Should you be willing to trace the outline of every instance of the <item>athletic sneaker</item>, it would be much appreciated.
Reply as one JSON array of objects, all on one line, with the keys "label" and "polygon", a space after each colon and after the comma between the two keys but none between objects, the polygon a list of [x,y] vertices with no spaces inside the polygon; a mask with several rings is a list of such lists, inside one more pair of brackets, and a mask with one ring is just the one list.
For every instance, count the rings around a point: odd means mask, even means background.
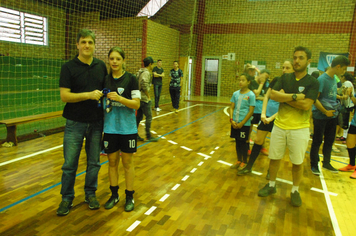
[{"label": "athletic sneaker", "polygon": [[126,212],[130,212],[130,211],[134,210],[134,200],[132,196],[130,196],[126,195],[125,210]]},{"label": "athletic sneaker", "polygon": [[350,171],[355,171],[356,170],[356,166],[353,166],[349,164],[347,166],[340,168],[337,170],[345,172]]},{"label": "athletic sneaker", "polygon": [[119,196],[111,196],[107,202],[105,204],[105,209],[110,209],[112,208],[119,202],[120,198]]},{"label": "athletic sneaker", "polygon": [[263,148],[259,151],[264,155],[268,155],[267,156],[269,155],[269,151],[265,148]]},{"label": "athletic sneaker", "polygon": [[158,107],[154,109],[157,111],[161,111],[162,110]]},{"label": "athletic sneaker", "polygon": [[314,175],[318,175],[319,176],[320,175],[320,171],[319,171],[318,167],[311,167],[311,170]]},{"label": "athletic sneaker", "polygon": [[158,142],[159,138],[155,138],[151,137],[147,139],[146,142]]},{"label": "athletic sneaker", "polygon": [[298,191],[293,191],[295,192],[290,194],[291,198],[291,205],[296,207],[300,207],[302,205],[302,201],[300,195]]},{"label": "athletic sneaker", "polygon": [[263,188],[259,190],[258,195],[258,196],[262,197],[266,197],[272,194],[276,193],[276,186],[272,187],[269,186],[269,183],[267,183]]},{"label": "athletic sneaker", "polygon": [[242,162],[241,162],[240,167],[239,165],[238,169],[241,170],[246,166],[246,163]]},{"label": "athletic sneaker", "polygon": [[89,204],[89,208],[92,210],[99,209],[100,207],[100,205],[96,198],[96,196],[90,196],[85,198],[85,202]]},{"label": "athletic sneaker", "polygon": [[56,212],[58,216],[64,216],[68,214],[71,207],[73,206],[72,201],[62,201],[59,206],[59,207]]},{"label": "athletic sneaker", "polygon": [[334,168],[331,164],[326,164],[328,165],[323,165],[323,168],[328,170],[333,173],[338,173],[338,170]]},{"label": "athletic sneaker", "polygon": [[240,170],[238,170],[237,175],[241,176],[245,175],[249,173],[251,173],[252,170],[249,168],[246,167]]},{"label": "athletic sneaker", "polygon": [[240,165],[242,162],[238,161],[236,163],[231,166],[230,165],[230,169],[238,169]]},{"label": "athletic sneaker", "polygon": [[356,179],[356,171],[354,171],[352,175],[349,177],[352,179]]}]

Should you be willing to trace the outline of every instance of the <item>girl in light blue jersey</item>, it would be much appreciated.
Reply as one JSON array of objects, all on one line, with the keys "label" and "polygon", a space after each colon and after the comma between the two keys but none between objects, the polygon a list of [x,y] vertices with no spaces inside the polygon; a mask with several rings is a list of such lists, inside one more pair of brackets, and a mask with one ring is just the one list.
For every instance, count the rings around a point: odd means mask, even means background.
[{"label": "girl in light blue jersey", "polygon": [[255,105],[256,100],[255,95],[248,87],[251,82],[253,78],[247,74],[242,74],[239,78],[239,82],[240,90],[233,93],[231,100],[230,112],[231,134],[231,138],[235,138],[236,142],[237,162],[231,167],[242,168],[246,165],[247,161],[247,153],[249,148],[249,144],[248,140],[250,127],[251,123],[251,117],[253,113]]},{"label": "girl in light blue jersey", "polygon": [[125,171],[126,195],[125,211],[132,211],[134,208],[134,201],[133,197],[134,191],[134,179],[135,173],[133,159],[133,153],[137,151],[137,127],[136,123],[135,112],[140,106],[140,94],[138,82],[134,75],[124,71],[123,67],[125,62],[125,53],[119,47],[115,47],[110,50],[108,55],[111,73],[105,78],[104,87],[109,92],[103,103],[104,109],[106,104],[110,104],[111,109],[105,109],[104,118],[104,133],[103,142],[105,151],[108,155],[109,164],[108,168],[110,187],[112,194],[110,198],[105,205],[105,209],[111,209],[119,201],[118,186],[119,177],[118,166],[121,159]]}]

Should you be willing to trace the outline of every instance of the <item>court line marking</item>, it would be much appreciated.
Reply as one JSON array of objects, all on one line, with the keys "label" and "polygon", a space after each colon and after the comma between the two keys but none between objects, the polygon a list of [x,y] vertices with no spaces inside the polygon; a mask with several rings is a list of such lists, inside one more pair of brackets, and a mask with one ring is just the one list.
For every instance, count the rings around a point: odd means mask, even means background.
[{"label": "court line marking", "polygon": [[[145,215],[149,215],[157,208],[156,206],[152,206],[149,210],[144,213]],[[164,202],[170,195],[171,194],[166,194],[158,201]],[[176,184],[171,190],[173,191],[177,189],[180,185],[181,184]],[[189,177],[189,175],[187,175],[180,181],[184,181],[188,179]],[[136,223],[137,221],[131,226],[136,226],[131,228],[133,228],[133,229],[140,223],[142,222]],[[196,168],[194,168],[189,172],[193,173],[198,169]],[[204,162],[200,162],[198,165],[202,163]],[[192,150],[191,148],[190,150]]]},{"label": "court line marking", "polygon": [[[152,117],[152,119],[156,119],[159,118],[172,114],[176,113],[174,112],[167,112],[167,113],[160,115],[159,115]],[[188,109],[198,106],[202,106],[205,104],[198,104],[190,106],[184,108],[178,109],[178,111],[182,111]],[[140,124],[145,122],[145,120],[141,120],[140,123]]]},{"label": "court line marking", "polygon": [[170,196],[170,194],[166,194],[158,201],[163,202]]},{"label": "court line marking", "polygon": [[[152,206],[149,210],[144,213],[145,215],[149,215],[157,208],[156,206]],[[132,231],[136,226],[142,222],[140,221],[136,221],[128,228]],[[158,201],[163,202],[170,196],[170,194],[166,194]],[[177,189],[180,185],[181,184],[176,184],[171,190],[173,191]],[[185,175],[185,177],[180,181],[184,181],[188,179],[189,177],[189,175]],[[194,173],[197,169],[197,168],[194,168],[189,172]],[[197,165],[200,167],[203,162],[201,162]],[[129,231],[128,229],[127,231]]]},{"label": "court line marking", "polygon": [[[2,208],[0,208],[0,213],[3,212],[8,209],[21,203],[34,197],[58,186],[59,185],[61,185],[61,182],[60,182],[51,186],[29,196],[19,200],[9,205]],[[222,110],[222,108],[221,108],[204,116],[183,126],[167,133],[161,136],[162,137],[163,137],[183,128],[209,116]],[[137,147],[138,149],[150,143],[151,142],[147,142]],[[77,177],[87,172],[85,171],[82,172],[76,175],[76,177]],[[101,166],[109,162],[107,161],[109,160],[105,161],[100,164]],[[203,163],[205,162],[201,162],[201,164]],[[199,162],[198,166],[200,164]]]},{"label": "court line marking", "polygon": [[157,207],[156,206],[152,206],[149,210],[144,213],[146,215],[150,215],[153,211],[157,209]]},{"label": "court line marking", "polygon": [[126,231],[132,232],[141,222],[141,221],[136,220]]},{"label": "court line marking", "polygon": [[[324,191],[316,188],[312,187],[311,190],[316,191],[322,193],[326,193]],[[327,193],[334,196],[338,196],[338,194],[330,192]]]},{"label": "court line marking", "polygon": [[197,154],[206,158],[211,158],[211,156],[201,153],[197,153]]},{"label": "court line marking", "polygon": [[62,145],[57,146],[44,150],[34,153],[21,157],[8,161],[7,161],[0,163],[0,167],[14,162],[29,158],[30,157],[45,153],[49,151],[50,151],[63,147],[63,143]]},{"label": "court line marking", "polygon": [[182,181],[186,181],[190,176],[189,175],[185,175],[181,180]]},{"label": "court line marking", "polygon": [[171,190],[176,191],[174,190],[178,189],[179,186],[180,188],[180,184],[176,184]]},{"label": "court line marking", "polygon": [[187,150],[187,151],[191,151],[193,150],[189,148],[184,146],[181,146],[181,148]]},{"label": "court line marking", "polygon": [[[323,174],[323,173],[324,172],[320,171],[320,179],[323,189],[323,191],[327,205],[329,212],[329,213],[334,230],[336,236],[341,236],[342,234],[338,223],[337,218],[335,214],[328,190]],[[319,162],[319,169],[321,170],[321,167]]]}]

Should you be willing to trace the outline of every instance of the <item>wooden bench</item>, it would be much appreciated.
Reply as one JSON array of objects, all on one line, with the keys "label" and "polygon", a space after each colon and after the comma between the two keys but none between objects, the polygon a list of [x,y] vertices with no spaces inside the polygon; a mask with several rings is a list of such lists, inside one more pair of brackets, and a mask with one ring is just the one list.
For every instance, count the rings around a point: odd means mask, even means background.
[{"label": "wooden bench", "polygon": [[21,117],[5,120],[0,120],[0,124],[5,124],[7,129],[7,135],[6,142],[13,142],[16,147],[17,143],[18,143],[16,133],[17,125],[32,122],[46,119],[59,117],[62,116],[63,111],[55,111],[57,112],[52,112],[36,115]]}]

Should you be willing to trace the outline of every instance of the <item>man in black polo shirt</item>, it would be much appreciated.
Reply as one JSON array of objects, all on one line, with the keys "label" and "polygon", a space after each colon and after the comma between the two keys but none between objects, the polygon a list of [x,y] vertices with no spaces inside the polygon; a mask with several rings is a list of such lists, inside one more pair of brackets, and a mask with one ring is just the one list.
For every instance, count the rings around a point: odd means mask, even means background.
[{"label": "man in black polo shirt", "polygon": [[154,110],[158,111],[162,111],[161,110],[159,107],[159,101],[162,88],[162,79],[164,76],[164,71],[162,67],[162,61],[160,58],[157,62],[157,66],[153,68],[152,72],[153,74],[153,80],[152,82],[154,86],[155,103],[155,107]]},{"label": "man in black polo shirt", "polygon": [[102,92],[104,79],[107,74],[106,66],[104,62],[93,57],[95,46],[95,35],[92,31],[85,29],[81,29],[77,36],[77,47],[79,54],[72,60],[64,64],[61,69],[60,80],[59,84],[60,88],[60,94],[62,101],[66,103],[63,113],[63,117],[67,119],[65,128],[63,145],[64,157],[61,192],[62,196],[62,200],[57,211],[57,215],[63,216],[68,214],[74,198],[74,186],[79,157],[81,151],[84,138],[85,138],[85,147],[87,158],[87,165],[85,183],[84,189],[85,193],[85,200],[89,205],[89,209],[99,209],[100,205],[96,198],[95,193],[97,189],[97,181],[100,164],[101,139],[103,128],[103,112],[102,108],[98,106],[98,100],[103,96]]},{"label": "man in black polo shirt", "polygon": [[281,159],[284,157],[286,148],[288,147],[290,159],[293,165],[292,169],[293,183],[291,194],[291,205],[298,207],[302,205],[302,201],[299,192],[299,186],[301,182],[303,171],[302,165],[308,145],[309,139],[310,114],[311,108],[318,96],[319,84],[318,80],[307,74],[307,67],[311,60],[311,50],[300,46],[295,48],[293,58],[293,63],[294,73],[285,74],[277,81],[272,90],[270,98],[280,103],[278,113],[276,117],[271,135],[270,148],[269,156],[270,160],[269,170],[270,176],[270,181],[258,192],[258,196],[263,197],[276,193],[276,188],[275,184],[277,173],[279,169]]}]

